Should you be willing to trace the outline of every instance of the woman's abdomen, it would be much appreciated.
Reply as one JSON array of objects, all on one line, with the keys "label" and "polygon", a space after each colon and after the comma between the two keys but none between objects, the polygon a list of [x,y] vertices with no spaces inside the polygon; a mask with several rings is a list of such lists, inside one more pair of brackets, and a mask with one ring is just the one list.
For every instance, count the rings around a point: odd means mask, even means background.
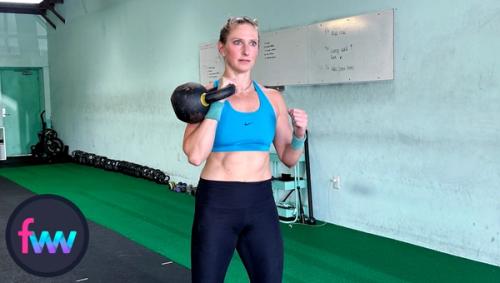
[{"label": "woman's abdomen", "polygon": [[271,179],[271,174],[269,162],[269,152],[244,152],[212,152],[209,157],[201,174],[201,178],[208,180],[241,181],[261,181]]}]

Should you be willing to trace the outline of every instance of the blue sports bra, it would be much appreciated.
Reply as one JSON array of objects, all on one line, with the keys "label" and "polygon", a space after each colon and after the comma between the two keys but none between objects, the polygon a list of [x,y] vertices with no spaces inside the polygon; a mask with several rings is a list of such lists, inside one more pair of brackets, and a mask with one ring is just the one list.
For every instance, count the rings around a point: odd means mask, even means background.
[{"label": "blue sports bra", "polygon": [[[255,112],[241,112],[234,109],[228,100],[224,101],[224,106],[222,110],[221,117],[218,123],[214,142],[212,152],[254,151],[270,151],[270,146],[275,136],[276,120],[276,115],[272,106],[266,96],[254,80],[253,83],[254,87],[258,95],[260,106]],[[214,81],[214,87],[218,87],[218,81]]]}]

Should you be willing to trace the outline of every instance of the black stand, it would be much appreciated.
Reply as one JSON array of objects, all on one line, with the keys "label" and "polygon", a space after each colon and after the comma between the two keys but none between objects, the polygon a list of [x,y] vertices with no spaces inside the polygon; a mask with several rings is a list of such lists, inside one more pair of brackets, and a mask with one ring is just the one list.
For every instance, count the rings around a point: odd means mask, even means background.
[{"label": "black stand", "polygon": [[307,187],[308,205],[308,216],[309,216],[307,220],[304,219],[303,210],[303,209],[300,198],[300,188],[299,191],[299,195],[301,216],[302,218],[301,222],[304,223],[311,225],[315,225],[316,221],[313,215],[312,191],[311,183],[310,166],[309,151],[309,147],[308,143],[309,137],[308,131],[306,129],[306,134],[308,138],[306,138],[305,142],[305,146],[304,150],[306,166]]}]

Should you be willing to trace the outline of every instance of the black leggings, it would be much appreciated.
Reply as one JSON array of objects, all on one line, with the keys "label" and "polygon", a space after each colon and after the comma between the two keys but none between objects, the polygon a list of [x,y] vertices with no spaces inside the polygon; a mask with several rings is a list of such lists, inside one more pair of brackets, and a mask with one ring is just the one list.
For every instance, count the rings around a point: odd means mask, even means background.
[{"label": "black leggings", "polygon": [[282,281],[283,263],[283,245],[277,212],[272,193],[270,180],[255,182],[243,182],[213,181],[200,179],[196,196],[195,214],[192,229],[191,248],[192,282],[217,283],[222,283],[235,248],[238,252],[248,273],[251,282],[264,283],[268,282],[277,283]]}]

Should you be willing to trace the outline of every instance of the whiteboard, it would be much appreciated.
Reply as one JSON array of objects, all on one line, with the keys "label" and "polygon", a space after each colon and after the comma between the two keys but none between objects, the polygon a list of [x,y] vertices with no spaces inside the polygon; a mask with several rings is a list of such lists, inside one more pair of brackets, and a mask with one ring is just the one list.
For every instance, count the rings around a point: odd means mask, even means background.
[{"label": "whiteboard", "polygon": [[324,22],[310,25],[308,31],[310,45],[309,56],[308,80],[310,84],[353,82],[384,80],[393,79],[393,10],[379,12]]},{"label": "whiteboard", "polygon": [[260,53],[253,71],[253,77],[259,82],[264,85],[271,86],[275,86],[295,84],[304,84],[308,83],[306,74],[308,53],[307,42],[307,27],[298,27],[300,28],[288,29],[264,33],[260,36]]},{"label": "whiteboard", "polygon": [[[394,79],[393,64],[393,27],[394,11],[392,9],[383,11],[327,21],[309,25],[261,33],[260,38],[260,53],[253,71],[253,77],[259,82],[267,86],[296,85],[324,84],[386,80]],[[224,63],[216,48],[216,42],[200,45],[200,79],[203,85],[221,77],[224,70]]]},{"label": "whiteboard", "polygon": [[200,45],[199,57],[200,59],[200,66],[199,70],[200,74],[200,80],[201,84],[206,85],[213,82],[221,77],[224,71],[224,62],[217,49],[217,43],[207,43]]}]

